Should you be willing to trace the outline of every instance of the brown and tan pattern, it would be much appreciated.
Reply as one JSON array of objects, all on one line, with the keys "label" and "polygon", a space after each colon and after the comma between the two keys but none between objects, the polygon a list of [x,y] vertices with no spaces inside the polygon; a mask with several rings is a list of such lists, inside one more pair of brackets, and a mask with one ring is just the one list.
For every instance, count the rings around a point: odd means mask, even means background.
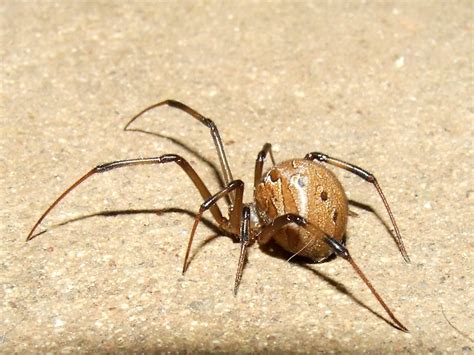
[{"label": "brown and tan pattern", "polygon": [[340,183],[332,172],[318,163],[303,159],[286,161],[276,165],[264,176],[261,183],[257,185],[255,194],[257,209],[262,219],[267,223],[282,215],[290,213],[302,216],[319,229],[314,236],[306,228],[294,225],[290,225],[277,232],[274,238],[284,249],[294,253],[311,258],[315,261],[321,261],[333,253],[332,249],[323,241],[324,235],[329,235],[337,240],[342,242],[346,228],[348,208],[345,193]]}]

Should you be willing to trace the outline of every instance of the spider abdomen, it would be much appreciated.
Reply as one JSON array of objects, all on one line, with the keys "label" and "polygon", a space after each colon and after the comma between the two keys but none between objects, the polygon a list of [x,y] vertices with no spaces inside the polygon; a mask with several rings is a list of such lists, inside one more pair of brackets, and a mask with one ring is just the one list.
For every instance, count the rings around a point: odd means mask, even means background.
[{"label": "spider abdomen", "polygon": [[285,227],[276,233],[273,237],[280,246],[291,253],[296,253],[316,261],[321,261],[332,254],[332,249],[323,241],[324,233],[341,242],[346,229],[348,210],[347,198],[341,185],[335,175],[321,164],[308,160],[299,159],[285,161],[274,166],[264,175],[260,183],[256,186],[255,195],[256,207],[263,224],[269,224],[279,216],[290,213],[299,215],[305,218],[320,231],[311,234],[304,228],[292,224]]}]

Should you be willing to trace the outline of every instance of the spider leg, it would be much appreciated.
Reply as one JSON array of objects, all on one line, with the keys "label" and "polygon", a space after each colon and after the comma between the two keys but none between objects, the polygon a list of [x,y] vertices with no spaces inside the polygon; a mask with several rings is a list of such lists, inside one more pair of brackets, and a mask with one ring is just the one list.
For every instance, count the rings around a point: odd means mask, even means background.
[{"label": "spider leg", "polygon": [[[139,117],[145,113],[153,109],[163,105],[167,105],[181,110],[192,116],[209,128],[215,145],[222,170],[224,175],[224,182],[226,186],[233,180],[232,174],[229,165],[224,149],[223,143],[216,125],[211,119],[205,117],[201,114],[188,106],[176,100],[165,100],[147,107],[136,115],[125,125],[124,130],[127,130],[130,125]],[[230,196],[232,204],[234,199],[233,193]]]},{"label": "spider leg", "polygon": [[264,226],[260,232],[255,237],[260,245],[263,245],[269,242],[273,235],[288,224],[293,223],[306,228],[307,222],[305,218],[295,214],[285,214],[277,217],[270,223]]},{"label": "spider leg", "polygon": [[236,197],[234,206],[230,210],[230,215],[228,220],[221,216],[219,220],[216,219],[221,228],[226,231],[235,234],[239,233],[240,222],[242,213],[244,184],[241,180],[234,180],[228,184],[225,188],[213,195],[208,197],[201,205],[199,211],[196,215],[190,236],[184,260],[182,272],[184,274],[187,269],[189,255],[196,230],[204,212],[210,209],[216,208],[217,204],[219,200],[235,191]]},{"label": "spider leg", "polygon": [[271,160],[272,160],[272,164],[275,165],[275,162],[272,150],[272,146],[270,143],[266,143],[263,147],[261,151],[258,153],[255,166],[254,181],[254,188],[257,186],[261,179],[263,171],[263,166],[267,155],[270,154]]},{"label": "spider leg", "polygon": [[[242,210],[242,214],[240,232],[240,236],[241,248],[237,271],[234,286],[234,295],[236,295],[242,278],[244,264],[247,253],[247,249],[250,242],[250,209],[246,205]],[[290,223],[295,223],[304,227],[306,224],[306,220],[302,217],[292,214],[286,214],[276,218],[273,222],[265,226],[255,237],[255,240],[252,236],[252,241],[257,240],[262,245],[267,243],[271,239],[272,235],[285,226]]]},{"label": "spider leg", "polygon": [[[34,232],[38,226],[54,207],[70,192],[83,182],[94,174],[101,173],[118,168],[134,165],[157,164],[161,164],[173,162],[180,166],[192,181],[200,193],[203,199],[207,199],[212,195],[209,191],[202,180],[188,162],[180,156],[173,154],[168,154],[157,157],[121,160],[99,165],[93,168],[79,179],[61,194],[46,210],[37,221],[28,235],[26,240],[29,241],[35,237]],[[218,222],[222,221],[223,217],[218,206],[211,206],[211,212],[215,220]]]},{"label": "spider leg", "polygon": [[360,177],[368,182],[373,184],[375,187],[384,204],[390,218],[395,231],[395,239],[398,247],[405,261],[409,264],[410,259],[407,253],[398,227],[393,214],[377,180],[373,174],[357,166],[347,162],[334,158],[322,153],[317,152],[308,153],[305,157],[305,159],[310,160],[316,160],[322,163],[326,163],[346,170]]},{"label": "spider leg", "polygon": [[249,244],[250,217],[250,210],[247,206],[242,209],[242,219],[241,223],[240,236],[241,248],[237,271],[235,279],[234,288],[234,295],[236,295],[239,286],[242,278],[243,269],[247,253],[247,248]]},{"label": "spider leg", "polygon": [[408,329],[397,319],[393,313],[386,304],[365,275],[355,262],[349,253],[346,247],[344,247],[341,243],[327,235],[324,240],[333,250],[336,254],[349,262],[357,274],[364,282],[378,301],[382,306],[390,317],[398,327],[401,331],[408,332]]},{"label": "spider leg", "polygon": [[[335,253],[349,262],[358,275],[364,282],[381,305],[400,330],[408,333],[408,329],[397,319],[370,282],[365,275],[352,258],[347,249],[338,241],[326,234],[323,241],[328,244]],[[303,217],[292,214],[286,214],[278,217],[270,224],[265,227],[257,236],[258,244],[264,244],[269,241],[274,233],[288,224],[294,223],[306,229],[311,233],[314,234],[321,231],[320,228],[315,225],[310,223]]]}]

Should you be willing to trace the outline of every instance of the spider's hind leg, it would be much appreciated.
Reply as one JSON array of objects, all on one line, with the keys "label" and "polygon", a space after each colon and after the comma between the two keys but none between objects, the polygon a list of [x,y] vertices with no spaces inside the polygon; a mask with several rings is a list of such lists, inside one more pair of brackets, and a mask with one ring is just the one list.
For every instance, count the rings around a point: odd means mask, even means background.
[{"label": "spider's hind leg", "polygon": [[399,329],[405,332],[409,332],[407,328],[398,320],[379,294],[375,289],[372,284],[365,275],[355,262],[349,252],[347,248],[339,242],[330,236],[326,236],[324,240],[338,256],[344,259],[349,262],[354,270],[357,274],[363,281],[370,290],[371,292],[381,305]]},{"label": "spider's hind leg", "polygon": [[261,151],[258,153],[255,165],[254,176],[254,188],[257,186],[261,179],[263,172],[263,168],[266,157],[269,154],[273,165],[275,165],[275,162],[272,150],[272,145],[269,143],[265,143]]},{"label": "spider's hind leg", "polygon": [[373,174],[353,164],[334,158],[322,153],[316,152],[306,154],[305,159],[310,160],[314,160],[341,168],[354,174],[372,184],[376,189],[387,211],[395,231],[395,240],[400,251],[405,261],[409,264],[410,259],[404,245],[397,223],[389,205],[377,180]]}]

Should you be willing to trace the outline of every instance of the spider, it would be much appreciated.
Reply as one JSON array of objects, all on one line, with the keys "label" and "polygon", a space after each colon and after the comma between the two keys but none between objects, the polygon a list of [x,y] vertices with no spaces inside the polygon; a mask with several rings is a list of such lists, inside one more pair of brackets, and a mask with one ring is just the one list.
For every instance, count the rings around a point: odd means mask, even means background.
[{"label": "spider", "polygon": [[[234,285],[234,294],[236,294],[241,280],[248,246],[255,242],[263,246],[272,239],[286,251],[320,262],[335,254],[349,262],[356,273],[364,282],[395,324],[391,324],[400,330],[408,332],[407,328],[397,319],[351,256],[347,248],[343,245],[349,211],[347,199],[343,187],[334,174],[324,165],[328,164],[347,170],[372,184],[376,189],[387,211],[395,231],[395,240],[400,251],[406,262],[410,262],[393,214],[378,182],[374,175],[355,165],[318,152],[309,153],[302,159],[292,159],[276,164],[273,156],[271,144],[266,143],[258,154],[255,165],[254,182],[254,202],[243,203],[244,182],[233,178],[218,129],[214,122],[183,103],[173,100],[165,100],[148,107],[133,117],[124,128],[125,131],[138,117],[155,108],[165,105],[184,111],[209,128],[217,153],[223,174],[225,187],[213,195],[191,165],[181,156],[174,154],[167,154],[155,157],[120,160],[98,165],[81,177],[61,194],[45,211],[33,226],[27,238],[27,242],[42,233],[34,234],[35,230],[52,209],[70,192],[87,179],[93,175],[124,167],[136,165],[175,163],[186,173],[199,192],[204,201],[195,217],[184,259],[182,272],[185,273],[192,244],[199,223],[205,211],[210,212],[221,230],[242,243]],[[223,198],[228,204],[228,218],[224,217],[217,202]],[[264,163],[269,154],[273,166],[264,174]]]}]

